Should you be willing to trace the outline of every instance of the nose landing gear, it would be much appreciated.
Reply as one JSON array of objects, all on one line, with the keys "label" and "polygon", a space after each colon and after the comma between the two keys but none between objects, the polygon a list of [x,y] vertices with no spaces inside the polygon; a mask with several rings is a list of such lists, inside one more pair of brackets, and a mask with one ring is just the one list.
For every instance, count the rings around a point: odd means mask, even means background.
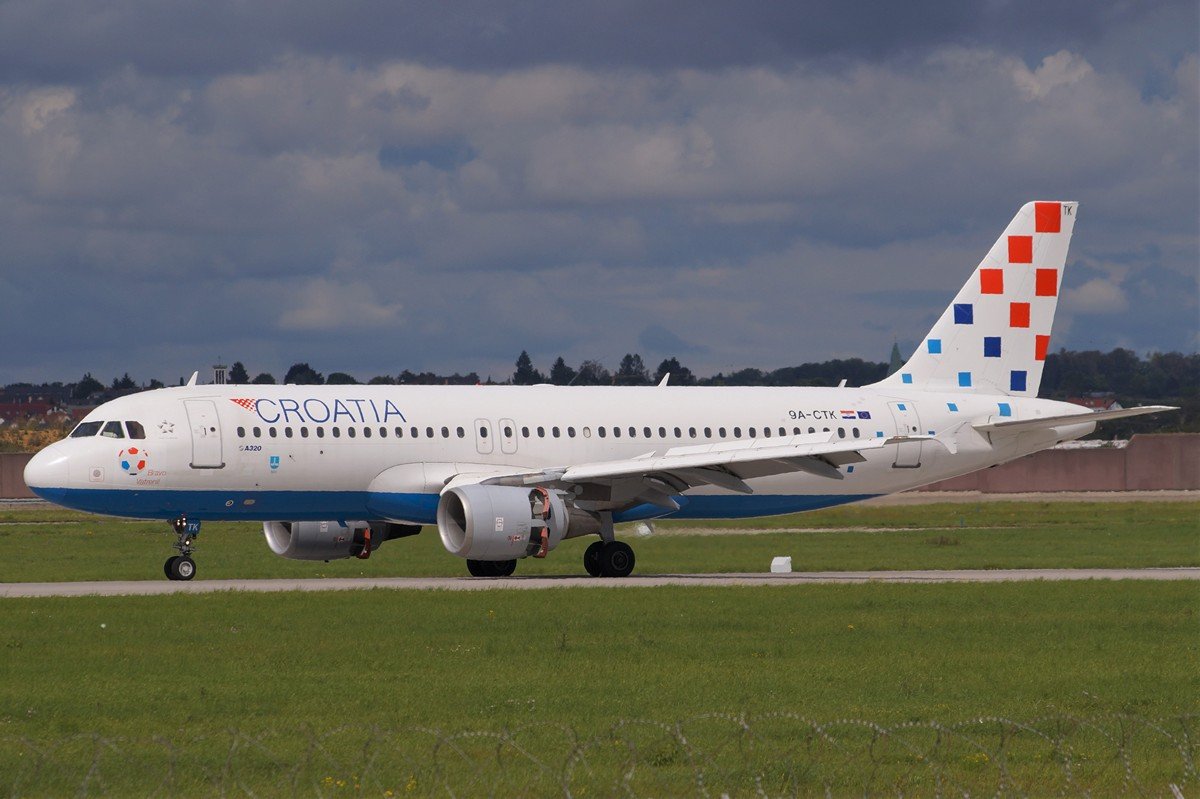
[{"label": "nose landing gear", "polygon": [[194,541],[200,532],[200,521],[188,521],[185,516],[180,515],[171,524],[177,540],[172,545],[180,554],[169,558],[164,564],[164,573],[169,580],[191,580],[196,572],[196,563],[190,556],[195,549]]}]

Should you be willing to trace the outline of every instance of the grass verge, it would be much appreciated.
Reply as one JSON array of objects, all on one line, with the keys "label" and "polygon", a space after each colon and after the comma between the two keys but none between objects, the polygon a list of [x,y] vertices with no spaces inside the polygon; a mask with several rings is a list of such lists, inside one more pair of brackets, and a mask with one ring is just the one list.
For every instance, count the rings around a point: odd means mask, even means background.
[{"label": "grass verge", "polygon": [[[1099,796],[1139,788],[1162,794],[1169,782],[1194,786],[1196,696],[1200,696],[1196,587],[1190,583],[1089,582],[1068,584],[802,586],[781,588],[667,588],[466,593],[386,591],[303,594],[5,600],[0,606],[0,783],[16,794],[76,792],[211,794],[216,788],[269,794],[368,791],[376,795],[558,793],[565,778],[575,795],[698,793],[697,774],[714,794],[752,792],[763,779],[768,793],[863,793],[861,779],[874,791],[932,792],[937,784],[995,793],[999,780],[1037,792],[1084,787]],[[1162,721],[1181,735],[1133,735],[1125,718]],[[1118,717],[1110,733],[1075,720]],[[1045,716],[1043,736],[1018,731]],[[954,735],[929,725],[968,724]]]},{"label": "grass verge", "polygon": [[[773,556],[791,555],[796,570],[1137,567],[1200,566],[1200,503],[1044,503],[990,502],[977,504],[894,507],[849,507],[798,515],[726,522],[658,522],[656,535],[641,538],[627,525],[620,532],[635,546],[639,574],[766,571]],[[116,520],[53,509],[3,511],[0,529],[0,582],[79,580],[159,579],[171,538],[164,523]],[[445,552],[433,526],[416,537],[387,543],[369,561],[299,562],[276,558],[265,546],[260,525],[248,523],[206,523],[197,554],[201,578],[400,576],[464,576],[466,564]],[[566,541],[545,560],[526,559],[519,563],[518,574],[582,574],[582,552],[591,537]],[[725,535],[689,535],[687,530],[702,527]],[[753,535],[733,535],[732,528],[760,531]],[[806,532],[762,532],[799,528]]]}]

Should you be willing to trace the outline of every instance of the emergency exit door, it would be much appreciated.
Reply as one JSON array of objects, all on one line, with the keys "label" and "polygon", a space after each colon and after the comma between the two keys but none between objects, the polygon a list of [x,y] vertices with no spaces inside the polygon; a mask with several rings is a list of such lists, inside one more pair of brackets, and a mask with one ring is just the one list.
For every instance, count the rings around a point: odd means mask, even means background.
[{"label": "emergency exit door", "polygon": [[191,467],[197,469],[215,469],[224,467],[221,430],[214,402],[210,400],[186,400],[184,404],[191,430],[193,450]]},{"label": "emergency exit door", "polygon": [[[895,424],[897,435],[920,435],[920,421],[915,405],[910,402],[890,402],[889,405]],[[897,444],[896,459],[893,468],[916,468],[920,466],[922,442],[917,441]]]}]

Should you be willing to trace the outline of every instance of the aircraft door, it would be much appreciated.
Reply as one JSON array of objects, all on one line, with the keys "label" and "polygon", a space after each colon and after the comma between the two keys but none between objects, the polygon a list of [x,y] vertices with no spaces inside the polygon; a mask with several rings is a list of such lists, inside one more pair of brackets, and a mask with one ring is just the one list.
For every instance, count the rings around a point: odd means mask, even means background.
[{"label": "aircraft door", "polygon": [[481,454],[491,454],[494,448],[492,425],[489,419],[475,419],[475,426],[477,451]]},{"label": "aircraft door", "polygon": [[210,400],[185,400],[184,404],[192,434],[193,452],[190,467],[198,469],[215,469],[224,467],[220,424],[214,402]]},{"label": "aircraft door", "polygon": [[[889,406],[895,423],[897,435],[920,435],[920,422],[914,402],[905,402],[890,402]],[[915,442],[897,444],[896,459],[893,468],[916,468],[920,466],[922,442]]]},{"label": "aircraft door", "polygon": [[506,454],[514,454],[517,450],[517,431],[515,423],[510,419],[501,419],[499,422],[499,435],[501,451]]}]

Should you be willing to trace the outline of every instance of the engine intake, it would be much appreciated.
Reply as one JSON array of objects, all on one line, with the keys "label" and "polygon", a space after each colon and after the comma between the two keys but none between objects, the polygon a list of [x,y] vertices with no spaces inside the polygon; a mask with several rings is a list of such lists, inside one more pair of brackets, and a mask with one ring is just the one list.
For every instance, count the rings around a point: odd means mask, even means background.
[{"label": "engine intake", "polygon": [[591,527],[591,520],[580,512],[572,513],[560,495],[546,489],[480,485],[461,485],[444,490],[439,501],[437,516],[439,533],[447,551],[462,558],[491,561],[512,560],[529,556],[543,556],[564,538],[585,533],[576,529]]},{"label": "engine intake", "polygon": [[264,534],[269,547],[274,554],[290,559],[323,561],[367,556],[388,540],[417,534],[422,530],[420,526],[381,522],[358,521],[342,523],[334,521],[310,521],[292,522],[270,521],[263,524]]}]

